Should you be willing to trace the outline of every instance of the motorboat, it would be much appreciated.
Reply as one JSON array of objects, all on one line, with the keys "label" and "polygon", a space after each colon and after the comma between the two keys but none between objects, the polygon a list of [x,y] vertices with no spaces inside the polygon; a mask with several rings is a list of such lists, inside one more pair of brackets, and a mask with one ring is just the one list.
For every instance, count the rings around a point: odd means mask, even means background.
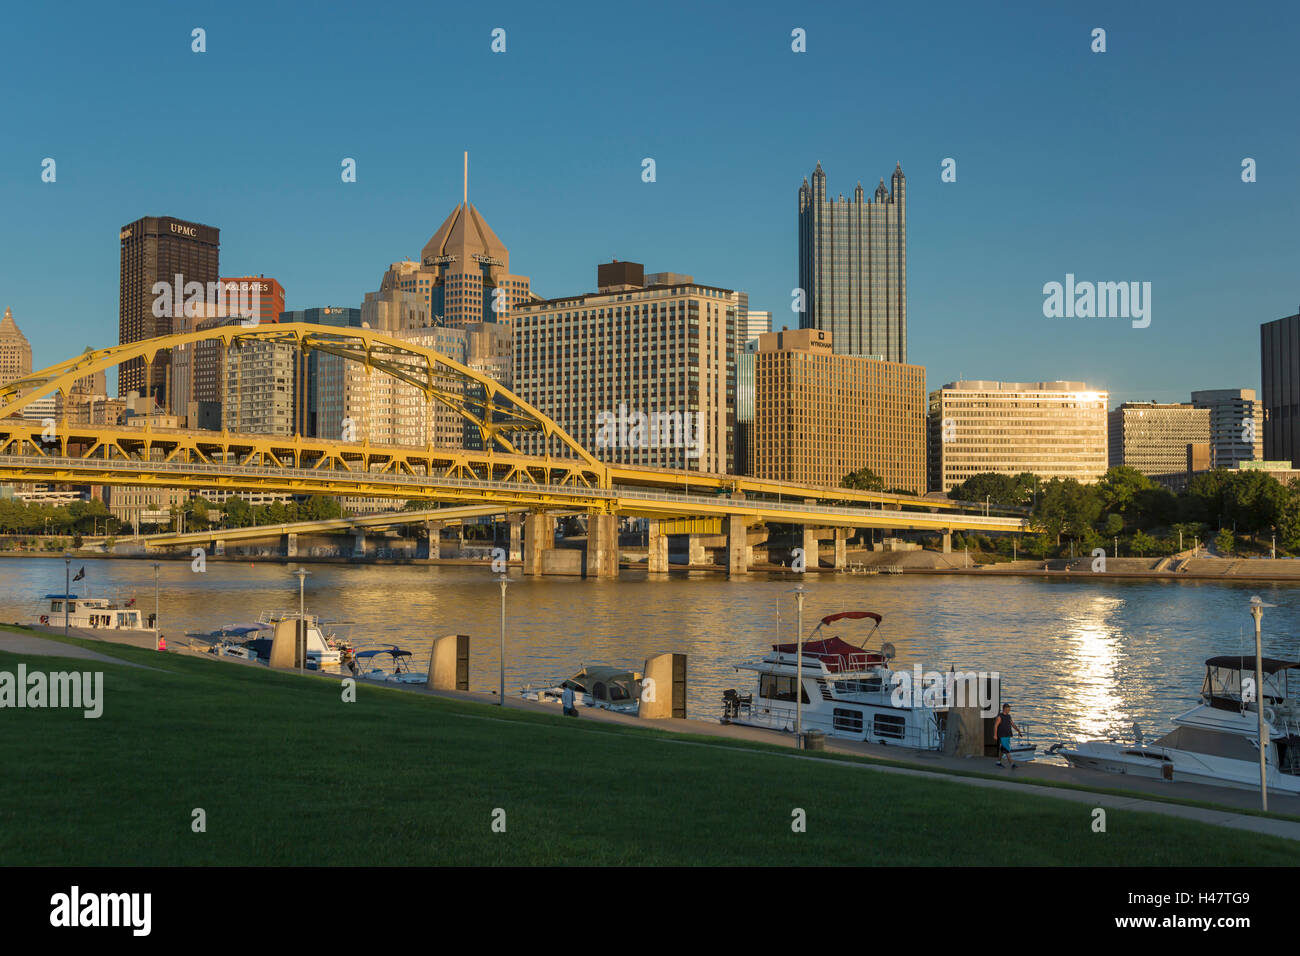
[{"label": "motorboat", "polygon": [[[359,649],[353,652],[351,661],[348,665],[353,675],[361,679],[393,683],[427,685],[428,673],[415,672],[410,669],[411,652],[393,645],[383,647]],[[381,664],[388,664],[386,668]]]},{"label": "motorboat", "polygon": [[1189,782],[1256,790],[1260,787],[1259,708],[1262,702],[1265,734],[1265,778],[1268,791],[1300,796],[1300,703],[1289,694],[1289,672],[1300,667],[1300,663],[1271,658],[1262,658],[1262,689],[1255,693],[1255,657],[1235,655],[1208,658],[1198,705],[1172,718],[1173,730],[1149,743],[1135,724],[1130,742],[1113,739],[1054,744],[1047,752],[1064,758],[1072,766],[1179,782]]},{"label": "motorboat", "polygon": [[125,631],[137,631],[150,630],[140,609],[136,607],[134,598],[124,601],[112,601],[106,598],[80,597],[75,594],[46,594],[43,600],[49,603],[39,618],[41,625],[60,627],[66,622],[69,627],[94,630]]},{"label": "motorboat", "polygon": [[[735,665],[735,670],[752,672],[756,680],[749,694],[733,689],[724,691],[722,722],[789,732],[818,731],[829,737],[929,751],[945,750],[945,738],[955,745],[958,727],[964,723],[968,734],[979,735],[981,752],[990,753],[993,715],[998,709],[1000,688],[997,676],[957,672],[921,674],[919,666],[906,670],[894,667],[895,647],[883,642],[877,650],[865,647],[882,624],[882,615],[869,611],[845,611],[824,616],[800,648],[794,643],[778,643],[756,663]],[[875,621],[871,631],[859,646],[822,631],[833,624],[857,620]],[[1013,738],[1012,761],[1032,760],[1037,746],[1022,737]],[[914,680],[913,675],[932,678],[929,682]],[[982,711],[972,709],[979,700]]]},{"label": "motorboat", "polygon": [[561,704],[565,689],[573,690],[575,706],[590,707],[634,715],[638,713],[642,692],[642,674],[610,666],[593,665],[581,667],[577,673],[559,683],[540,689],[526,688],[520,693],[524,699],[547,703]]},{"label": "motorboat", "polygon": [[269,629],[269,625],[259,624],[244,626],[231,625],[222,627],[210,632],[186,634],[192,649],[199,652],[248,660],[258,660],[258,655],[254,647],[250,646],[257,636],[263,634]]}]

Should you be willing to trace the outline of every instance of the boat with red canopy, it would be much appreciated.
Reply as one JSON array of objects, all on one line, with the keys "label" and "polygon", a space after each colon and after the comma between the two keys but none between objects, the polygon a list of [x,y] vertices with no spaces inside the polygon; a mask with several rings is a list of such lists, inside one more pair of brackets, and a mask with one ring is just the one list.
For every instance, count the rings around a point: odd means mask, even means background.
[{"label": "boat with red canopy", "polygon": [[[823,616],[805,641],[773,644],[769,653],[756,663],[735,666],[755,674],[753,692],[743,695],[734,689],[723,692],[723,722],[791,732],[822,731],[826,736],[926,750],[941,750],[956,731],[957,719],[949,720],[955,708],[979,700],[983,709],[979,723],[966,727],[968,733],[987,734],[985,724],[1000,705],[998,681],[986,675],[948,673],[922,693],[918,686],[914,694],[900,695],[899,686],[911,687],[912,671],[894,669],[895,647],[887,641],[871,648],[866,647],[883,623],[882,615],[871,611],[846,611]],[[873,621],[872,629],[856,644],[833,632],[844,622]],[[1035,746],[1018,737],[1011,754],[1018,762],[1032,757]],[[957,680],[968,681],[957,693]]]}]

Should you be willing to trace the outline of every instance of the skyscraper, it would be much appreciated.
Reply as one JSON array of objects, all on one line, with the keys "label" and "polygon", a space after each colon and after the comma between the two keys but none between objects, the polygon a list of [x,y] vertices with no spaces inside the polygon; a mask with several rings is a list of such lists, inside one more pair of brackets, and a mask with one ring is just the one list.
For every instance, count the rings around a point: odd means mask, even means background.
[{"label": "skyscraper", "polygon": [[1236,468],[1241,462],[1264,459],[1265,436],[1263,404],[1258,400],[1254,389],[1211,389],[1191,392],[1191,403],[1199,409],[1209,409],[1210,436],[1210,463],[1212,468]]},{"label": "skyscraper", "polygon": [[905,364],[906,358],[906,180],[897,164],[887,191],[883,178],[869,201],[859,181],[851,203],[841,193],[837,199],[827,198],[826,177],[819,161],[810,182],[806,178],[798,191],[799,286],[805,294],[799,327],[830,331],[835,353],[873,357]]},{"label": "skyscraper", "polygon": [[3,317],[0,321],[0,385],[30,375],[32,369],[32,352],[30,344],[13,319],[11,308],[6,308]]},{"label": "skyscraper", "polygon": [[[201,284],[203,292],[219,281],[219,229],[169,217],[143,217],[120,229],[120,287],[119,344],[127,344],[171,333],[174,317],[183,314],[183,305],[168,295],[166,307],[154,308],[158,297],[153,287],[160,282],[172,287],[178,284],[188,299],[192,283]],[[127,360],[118,367],[118,395],[124,395],[133,390],[152,397],[161,405],[166,405],[171,354],[166,350],[155,357],[147,371],[144,358]]]}]

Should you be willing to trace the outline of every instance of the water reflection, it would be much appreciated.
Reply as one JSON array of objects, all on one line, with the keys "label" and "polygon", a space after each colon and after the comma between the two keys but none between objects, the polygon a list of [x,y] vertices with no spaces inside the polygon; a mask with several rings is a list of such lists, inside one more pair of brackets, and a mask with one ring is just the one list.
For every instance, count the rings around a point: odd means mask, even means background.
[{"label": "water reflection", "polygon": [[[1295,659],[1300,603],[1293,588],[1181,582],[1105,582],[934,576],[862,577],[823,575],[806,579],[805,634],[823,615],[846,610],[874,610],[885,616],[873,642],[892,641],[902,667],[1000,671],[1005,695],[1018,717],[1043,735],[1090,736],[1140,723],[1145,732],[1161,732],[1169,718],[1195,702],[1205,657],[1253,648],[1253,630],[1245,607],[1253,592],[1275,605],[1265,616],[1265,653]],[[747,688],[752,676],[734,667],[795,634],[793,579],[755,575],[740,581],[703,573],[652,579],[644,573],[626,572],[616,581],[522,578],[515,569],[507,599],[507,692],[572,673],[583,664],[607,663],[640,669],[647,656],[672,650],[689,654],[689,715],[714,720],[723,688]],[[306,584],[306,605],[323,618],[355,622],[352,637],[359,643],[394,642],[409,648],[422,668],[437,635],[471,634],[470,679],[474,690],[496,690],[500,589],[486,568],[311,565]],[[261,610],[297,608],[299,587],[291,565],[209,562],[206,573],[193,573],[188,562],[165,562],[160,571],[163,631],[173,635],[254,621]],[[0,559],[0,621],[34,621],[42,594],[63,589],[64,562],[54,559]],[[150,612],[153,606],[153,569],[148,561],[79,561],[92,593],[132,596]],[[843,622],[828,630],[855,644],[870,632],[869,623]]]}]

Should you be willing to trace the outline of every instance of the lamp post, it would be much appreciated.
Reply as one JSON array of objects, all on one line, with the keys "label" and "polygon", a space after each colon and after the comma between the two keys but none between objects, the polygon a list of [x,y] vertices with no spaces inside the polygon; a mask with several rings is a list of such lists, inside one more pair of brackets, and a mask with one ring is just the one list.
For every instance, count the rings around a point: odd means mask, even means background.
[{"label": "lamp post", "polygon": [[796,670],[797,674],[795,691],[796,713],[796,733],[800,748],[803,747],[801,718],[803,689],[802,676],[802,662],[803,606],[806,592],[801,584],[793,590],[796,596],[797,610]]},{"label": "lamp post", "polygon": [[506,607],[506,593],[509,580],[508,575],[502,574],[498,579],[501,597],[500,620],[499,674],[499,706],[504,706],[505,670],[504,663],[505,659],[506,619],[505,615]]},{"label": "lamp post", "polygon": [[155,613],[154,617],[155,639],[155,649],[158,649],[161,636],[159,611],[160,613],[159,590],[159,577],[160,563],[156,562],[152,565],[155,572]]},{"label": "lamp post", "polygon": [[1261,621],[1264,607],[1276,606],[1264,602],[1257,594],[1250,600],[1250,613],[1254,621],[1255,637],[1255,699],[1258,722],[1261,809],[1267,812],[1266,765],[1266,750],[1268,739],[1265,733],[1264,706],[1264,693],[1262,663]]},{"label": "lamp post", "polygon": [[305,598],[304,594],[305,578],[310,572],[304,568],[299,567],[292,573],[298,577],[300,594],[299,623],[297,637],[297,650],[299,661],[300,671],[305,670],[305,662],[307,649],[306,640],[307,628],[305,614]]},{"label": "lamp post", "polygon": [[991,496],[986,494],[984,514],[986,518],[989,514],[989,505]]},{"label": "lamp post", "polygon": [[65,567],[65,593],[64,597],[65,617],[65,621],[64,636],[67,637],[69,630],[69,618],[71,597],[70,594],[70,564],[72,555],[70,551],[64,551]]}]

